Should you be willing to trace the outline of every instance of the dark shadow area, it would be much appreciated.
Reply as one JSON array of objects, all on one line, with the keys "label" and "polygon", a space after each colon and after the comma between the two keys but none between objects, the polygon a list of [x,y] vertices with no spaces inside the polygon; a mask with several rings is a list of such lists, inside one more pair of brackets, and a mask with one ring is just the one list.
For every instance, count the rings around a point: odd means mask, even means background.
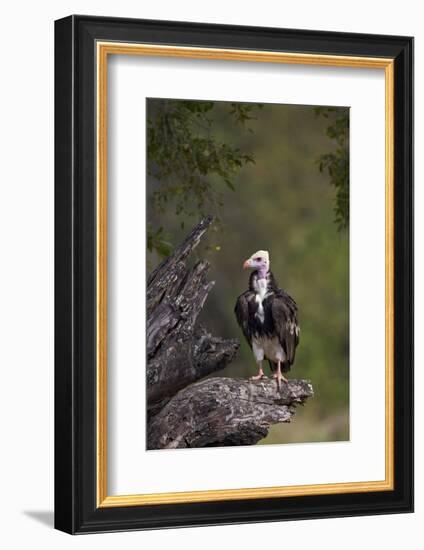
[{"label": "dark shadow area", "polygon": [[26,510],[22,512],[27,516],[47,526],[47,527],[54,528],[54,513],[55,512],[51,511]]}]

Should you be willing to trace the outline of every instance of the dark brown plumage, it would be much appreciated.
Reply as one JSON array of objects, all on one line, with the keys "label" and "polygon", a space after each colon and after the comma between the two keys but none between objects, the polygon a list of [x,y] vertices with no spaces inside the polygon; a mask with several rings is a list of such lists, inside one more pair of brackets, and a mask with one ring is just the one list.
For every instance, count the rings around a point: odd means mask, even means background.
[{"label": "dark brown plumage", "polygon": [[299,329],[296,303],[290,295],[280,289],[272,273],[268,271],[266,275],[266,286],[258,280],[258,271],[253,271],[249,280],[249,289],[239,296],[236,302],[235,309],[236,318],[250,347],[252,348],[258,364],[262,355],[260,347],[263,353],[263,358],[268,360],[272,370],[276,369],[278,364],[277,357],[281,357],[275,350],[281,346],[283,351],[281,363],[282,372],[289,371],[294,362],[296,349],[299,342]]}]

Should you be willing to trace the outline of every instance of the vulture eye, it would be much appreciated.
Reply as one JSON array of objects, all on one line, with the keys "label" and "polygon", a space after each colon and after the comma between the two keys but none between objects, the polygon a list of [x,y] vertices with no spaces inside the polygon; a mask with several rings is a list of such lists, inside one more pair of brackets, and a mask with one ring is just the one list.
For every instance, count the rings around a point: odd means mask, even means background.
[{"label": "vulture eye", "polygon": [[256,260],[258,261],[262,261],[262,258],[261,257],[257,257]]}]

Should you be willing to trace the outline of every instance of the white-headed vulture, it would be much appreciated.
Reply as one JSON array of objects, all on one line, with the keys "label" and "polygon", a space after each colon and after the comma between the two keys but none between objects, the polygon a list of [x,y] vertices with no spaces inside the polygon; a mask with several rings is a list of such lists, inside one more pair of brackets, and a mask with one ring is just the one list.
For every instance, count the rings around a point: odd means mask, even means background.
[{"label": "white-headed vulture", "polygon": [[281,380],[288,382],[282,373],[290,370],[295,358],[295,353],[299,340],[299,327],[297,317],[297,306],[294,300],[284,290],[280,289],[270,269],[269,255],[268,251],[258,251],[245,261],[243,267],[255,269],[250,275],[249,284],[249,289],[238,297],[235,308],[236,317],[246,339],[254,354],[258,367],[258,374],[250,379],[257,380],[265,378],[262,363],[265,358],[268,362],[280,388]]}]

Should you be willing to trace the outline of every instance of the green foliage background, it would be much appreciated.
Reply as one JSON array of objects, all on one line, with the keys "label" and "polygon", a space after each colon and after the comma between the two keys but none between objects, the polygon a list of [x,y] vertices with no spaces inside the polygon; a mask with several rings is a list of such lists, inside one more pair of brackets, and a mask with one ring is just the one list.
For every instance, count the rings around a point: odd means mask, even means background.
[{"label": "green foliage background", "polygon": [[[348,109],[289,105],[260,105],[207,102],[184,102],[196,104],[194,111],[180,103],[163,100],[148,100],[148,113],[150,133],[148,141],[148,211],[149,237],[148,268],[152,269],[187,233],[198,220],[200,212],[214,213],[219,220],[197,249],[197,257],[208,258],[211,264],[210,278],[216,281],[199,320],[216,335],[240,338],[241,348],[236,360],[218,375],[246,378],[257,371],[253,356],[236,322],[233,311],[236,297],[246,289],[249,274],[242,270],[242,262],[258,249],[269,250],[272,270],[280,285],[295,298],[298,305],[301,334],[295,364],[288,376],[311,379],[316,396],[299,409],[293,423],[274,426],[261,444],[345,440],[349,439],[349,308],[348,161]],[[177,166],[180,143],[198,147],[196,154],[215,151],[217,160],[201,173],[196,163],[191,164],[192,175],[184,176],[184,162],[173,173],[172,166]],[[176,108],[179,117],[186,111],[187,118],[180,123],[186,128],[177,136],[171,125],[159,136],[159,116],[165,106],[168,111]],[[208,190],[199,202],[196,185],[204,185]],[[196,111],[201,111],[200,124],[194,123],[191,118]],[[226,168],[225,154],[238,162]],[[187,199],[178,204],[184,192]],[[155,246],[155,234],[160,245]]]}]

